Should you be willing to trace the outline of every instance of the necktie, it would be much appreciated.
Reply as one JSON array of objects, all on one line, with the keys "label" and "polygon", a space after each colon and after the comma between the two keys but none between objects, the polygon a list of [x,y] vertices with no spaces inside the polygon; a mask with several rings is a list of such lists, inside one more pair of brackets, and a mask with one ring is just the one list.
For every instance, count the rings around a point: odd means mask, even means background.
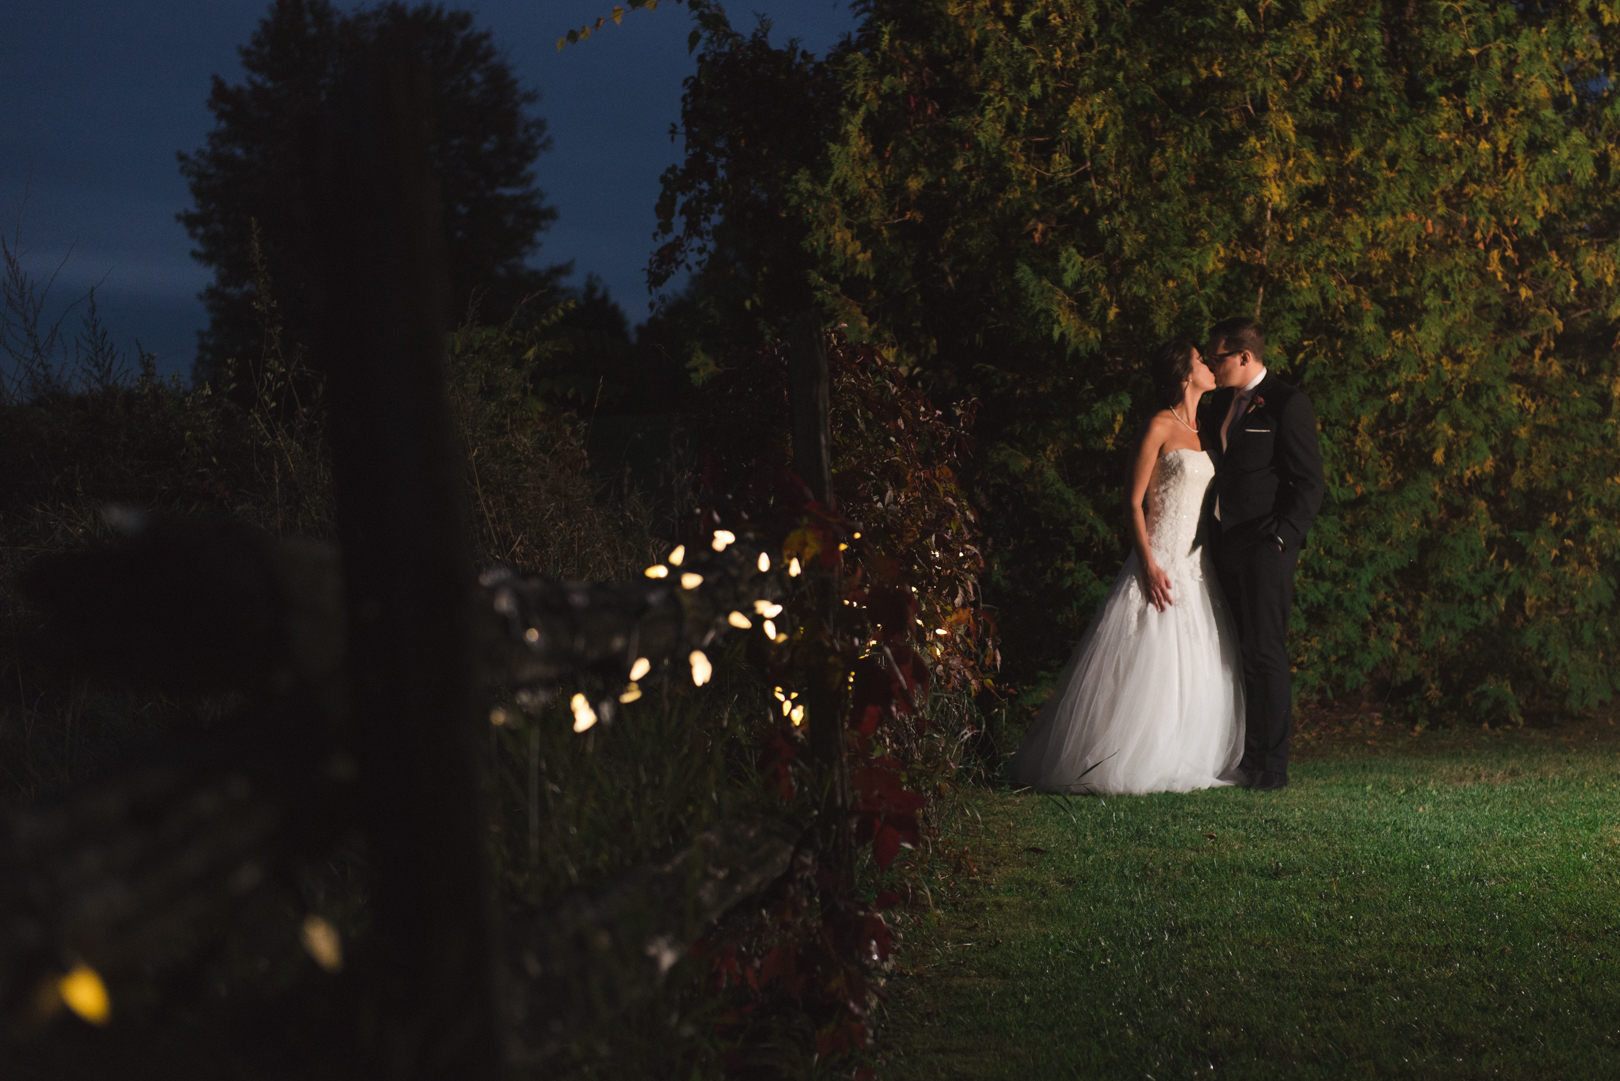
[{"label": "necktie", "polygon": [[1221,440],[1223,451],[1227,448],[1229,429],[1234,420],[1241,415],[1252,395],[1251,390],[1241,390],[1235,394],[1230,408],[1221,428]]}]

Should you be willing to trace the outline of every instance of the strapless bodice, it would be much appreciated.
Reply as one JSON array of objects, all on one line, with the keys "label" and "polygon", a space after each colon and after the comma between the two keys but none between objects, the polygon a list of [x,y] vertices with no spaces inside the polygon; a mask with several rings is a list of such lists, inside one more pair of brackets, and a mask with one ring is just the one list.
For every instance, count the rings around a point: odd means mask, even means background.
[{"label": "strapless bodice", "polygon": [[1186,448],[1168,452],[1158,459],[1149,485],[1146,525],[1155,558],[1167,573],[1177,577],[1180,570],[1201,576],[1196,550],[1201,514],[1207,489],[1216,472],[1210,455],[1202,450]]}]

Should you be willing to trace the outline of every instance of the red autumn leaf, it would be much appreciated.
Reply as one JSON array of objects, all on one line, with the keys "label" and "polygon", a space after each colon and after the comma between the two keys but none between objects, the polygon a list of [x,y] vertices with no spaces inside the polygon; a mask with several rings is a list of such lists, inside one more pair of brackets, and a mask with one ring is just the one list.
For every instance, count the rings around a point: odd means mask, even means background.
[{"label": "red autumn leaf", "polygon": [[927,664],[913,649],[903,644],[890,645],[889,652],[893,660],[891,673],[897,697],[896,707],[898,711],[909,712],[917,708],[927,697],[930,684],[930,676]]},{"label": "red autumn leaf", "polygon": [[780,970],[788,966],[784,961],[784,956],[786,949],[785,945],[779,944],[766,954],[759,967],[759,980],[761,984],[766,983],[777,976]]},{"label": "red autumn leaf", "polygon": [[876,552],[872,552],[864,556],[865,564],[870,567],[874,577],[885,581],[898,581],[902,576],[902,566],[898,560]]},{"label": "red autumn leaf", "polygon": [[891,706],[893,699],[892,682],[888,672],[875,658],[865,658],[855,663],[851,688],[851,704],[850,726],[858,729],[863,736],[870,737],[882,722]]},{"label": "red autumn leaf", "polygon": [[867,602],[867,612],[878,633],[878,637],[887,642],[901,642],[910,635],[918,610],[918,603],[915,596],[909,589],[902,586],[886,586],[870,590]]},{"label": "red autumn leaf", "polygon": [[870,960],[880,962],[887,959],[891,955],[893,948],[892,934],[883,916],[875,912],[868,912],[863,919],[863,947]]},{"label": "red autumn leaf", "polygon": [[885,716],[886,709],[875,704],[868,704],[861,706],[857,706],[856,711],[851,718],[851,726],[856,728],[863,737],[871,737],[876,731]]},{"label": "red autumn leaf", "polygon": [[900,832],[885,823],[877,829],[873,844],[873,853],[879,869],[887,868],[894,860],[900,850],[902,838]]}]

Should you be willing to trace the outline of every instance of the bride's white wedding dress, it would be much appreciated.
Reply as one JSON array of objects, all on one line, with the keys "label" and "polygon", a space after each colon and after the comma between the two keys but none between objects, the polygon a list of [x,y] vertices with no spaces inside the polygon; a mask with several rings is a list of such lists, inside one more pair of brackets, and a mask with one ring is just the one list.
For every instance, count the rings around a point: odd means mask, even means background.
[{"label": "bride's white wedding dress", "polygon": [[1154,557],[1170,579],[1172,605],[1160,613],[1148,601],[1136,552],[1132,553],[1059,678],[1054,693],[1008,766],[1012,785],[1054,792],[1140,793],[1191,790],[1235,783],[1243,746],[1244,704],[1238,641],[1207,550],[1199,541],[1200,511],[1215,468],[1203,450],[1181,449],[1160,456],[1149,484],[1147,526]]}]

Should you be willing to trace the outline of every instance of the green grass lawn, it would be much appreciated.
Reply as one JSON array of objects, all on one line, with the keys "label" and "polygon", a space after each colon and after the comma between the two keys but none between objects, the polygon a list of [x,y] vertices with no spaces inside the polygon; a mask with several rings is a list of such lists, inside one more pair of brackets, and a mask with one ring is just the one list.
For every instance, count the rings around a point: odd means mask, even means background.
[{"label": "green grass lawn", "polygon": [[892,990],[883,1078],[1481,1078],[1620,1078],[1620,728],[1593,724],[1555,732],[1387,738],[1301,748],[1282,794],[1225,789],[1188,794],[1072,799],[984,792],[973,798],[978,822],[962,837],[979,861],[980,876],[954,899],[908,928]]}]

